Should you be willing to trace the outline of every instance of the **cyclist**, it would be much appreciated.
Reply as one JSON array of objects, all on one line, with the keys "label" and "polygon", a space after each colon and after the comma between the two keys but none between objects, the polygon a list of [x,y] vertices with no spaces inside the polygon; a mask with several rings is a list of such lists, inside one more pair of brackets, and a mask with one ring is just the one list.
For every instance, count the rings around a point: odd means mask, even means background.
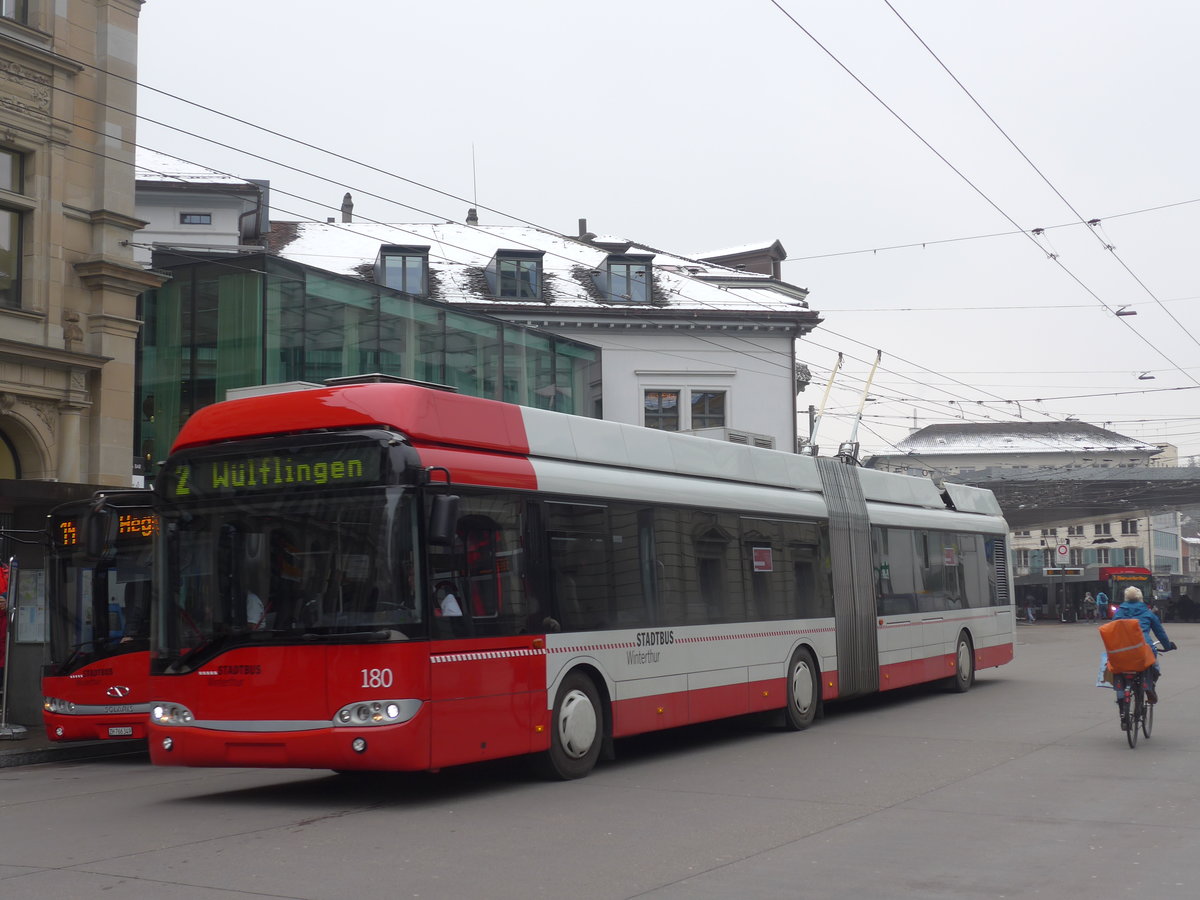
[{"label": "cyclist", "polygon": [[[1137,618],[1145,639],[1157,657],[1158,651],[1154,649],[1154,638],[1158,639],[1165,651],[1177,649],[1175,644],[1170,641],[1160,619],[1144,602],[1142,591],[1133,585],[1124,590],[1124,600],[1113,613],[1113,619]],[[1146,698],[1151,703],[1157,703],[1155,687],[1160,670],[1156,661],[1147,671]]]}]

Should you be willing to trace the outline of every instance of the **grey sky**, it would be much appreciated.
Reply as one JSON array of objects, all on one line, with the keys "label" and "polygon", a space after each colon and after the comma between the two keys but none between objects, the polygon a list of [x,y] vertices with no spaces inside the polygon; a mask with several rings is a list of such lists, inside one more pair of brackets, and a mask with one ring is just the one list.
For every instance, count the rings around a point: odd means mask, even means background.
[{"label": "grey sky", "polygon": [[[459,196],[504,212],[566,234],[585,216],[591,228],[685,254],[778,237],[790,254],[783,277],[806,288],[827,322],[800,349],[816,378],[800,402],[817,404],[837,351],[847,354],[818,440],[827,448],[844,438],[875,348],[885,353],[859,437],[866,449],[884,449],[913,426],[956,417],[1003,420],[1078,417],[1140,439],[1175,442],[1184,455],[1200,454],[1200,287],[1195,258],[1200,191],[1192,115],[1200,105],[1193,38],[1200,32],[1200,6],[1189,2],[891,0],[779,3],[909,126],[895,117],[769,0],[615,0],[602,4],[554,0],[348,0],[335,6],[310,0],[148,0],[141,16],[139,79],[145,84]],[[149,90],[140,92],[140,114],[235,147],[229,150],[148,122],[139,125],[142,145],[248,178],[270,178],[276,219],[334,215],[348,184],[358,218],[390,222],[463,219],[466,204],[242,126]],[[1047,185],[912,34],[897,11],[1083,218],[1102,221],[1090,228]],[[983,198],[921,141],[921,137],[977,186]],[[485,224],[512,221],[481,210]],[[1122,305],[1138,312],[1133,318],[1112,315]]]}]

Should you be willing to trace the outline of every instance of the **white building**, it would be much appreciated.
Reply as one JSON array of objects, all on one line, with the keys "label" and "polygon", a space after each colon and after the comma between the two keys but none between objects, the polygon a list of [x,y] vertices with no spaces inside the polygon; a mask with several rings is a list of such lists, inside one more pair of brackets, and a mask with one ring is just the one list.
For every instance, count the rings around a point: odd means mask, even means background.
[{"label": "white building", "polygon": [[[597,236],[581,220],[579,236],[569,237],[530,226],[480,226],[471,210],[466,223],[385,225],[353,222],[348,196],[340,223],[272,222],[271,249],[286,259],[376,281],[393,288],[592,344],[602,350],[602,378],[590,386],[586,411],[605,419],[789,450],[796,447],[797,342],[822,320],[806,301],[807,291],[740,263],[743,269],[665,252],[621,238]],[[783,248],[776,242],[760,246],[770,258],[781,258]],[[741,259],[755,260],[753,247],[740,249]]]},{"label": "white building", "polygon": [[266,181],[243,180],[139,147],[136,156],[135,208],[137,216],[147,223],[133,239],[135,261],[149,266],[153,250],[171,248],[183,252],[211,253],[261,250],[262,235],[268,223],[269,187]]},{"label": "white building", "polygon": [[1084,422],[1061,422],[961,423],[931,425],[917,430],[896,444],[895,452],[874,455],[869,464],[874,468],[936,477],[1024,473],[1037,474],[1060,472],[1075,468],[1133,468],[1149,466],[1154,458],[1164,452],[1163,446],[1143,442]]},{"label": "white building", "polygon": [[[1170,592],[1172,577],[1182,573],[1180,511],[1137,507],[1131,499],[1126,507],[1113,511],[1136,471],[1163,477],[1171,473],[1151,467],[1163,453],[1172,454],[1174,447],[1143,442],[1087,423],[1069,422],[961,423],[934,425],[919,429],[897,444],[896,452],[876,455],[867,462],[870,467],[1000,488],[1003,483],[1019,481],[1026,485],[1026,506],[1035,506],[1064,482],[1087,483],[1089,499],[1068,510],[1056,503],[1044,502],[1059,511],[1058,517],[1035,528],[1019,528],[1010,533],[1011,559],[1017,592],[1022,601],[1031,597],[1044,612],[1060,608],[1063,596],[1077,601],[1086,590],[1096,590],[1101,568],[1126,566],[1150,568],[1161,600]],[[1065,569],[1079,572],[1071,575],[1047,574]]]}]

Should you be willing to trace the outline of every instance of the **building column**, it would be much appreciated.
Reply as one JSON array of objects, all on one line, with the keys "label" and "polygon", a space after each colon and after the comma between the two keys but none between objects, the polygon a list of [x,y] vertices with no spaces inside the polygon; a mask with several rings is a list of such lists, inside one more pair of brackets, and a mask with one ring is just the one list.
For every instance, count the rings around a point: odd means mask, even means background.
[{"label": "building column", "polygon": [[61,482],[78,483],[82,481],[81,444],[81,422],[83,406],[67,402],[59,405],[57,480]]}]

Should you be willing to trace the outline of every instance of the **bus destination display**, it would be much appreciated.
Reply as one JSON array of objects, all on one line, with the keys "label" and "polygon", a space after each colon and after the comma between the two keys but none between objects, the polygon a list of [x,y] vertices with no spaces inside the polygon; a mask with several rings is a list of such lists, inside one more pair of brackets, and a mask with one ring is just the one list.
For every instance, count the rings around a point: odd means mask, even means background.
[{"label": "bus destination display", "polygon": [[69,519],[65,519],[58,522],[55,531],[59,541],[59,545],[63,547],[70,547],[78,545],[80,538],[79,531],[79,527],[75,520]]},{"label": "bus destination display", "polygon": [[[137,543],[151,540],[158,530],[158,518],[149,512],[116,513],[117,529],[115,539],[123,544]],[[80,546],[84,517],[59,519],[52,528],[58,546],[65,548]]]},{"label": "bus destination display", "polygon": [[342,488],[380,483],[383,451],[378,445],[333,445],[232,457],[225,456],[208,459],[193,459],[164,472],[165,495],[178,498],[216,497],[304,488]]}]

